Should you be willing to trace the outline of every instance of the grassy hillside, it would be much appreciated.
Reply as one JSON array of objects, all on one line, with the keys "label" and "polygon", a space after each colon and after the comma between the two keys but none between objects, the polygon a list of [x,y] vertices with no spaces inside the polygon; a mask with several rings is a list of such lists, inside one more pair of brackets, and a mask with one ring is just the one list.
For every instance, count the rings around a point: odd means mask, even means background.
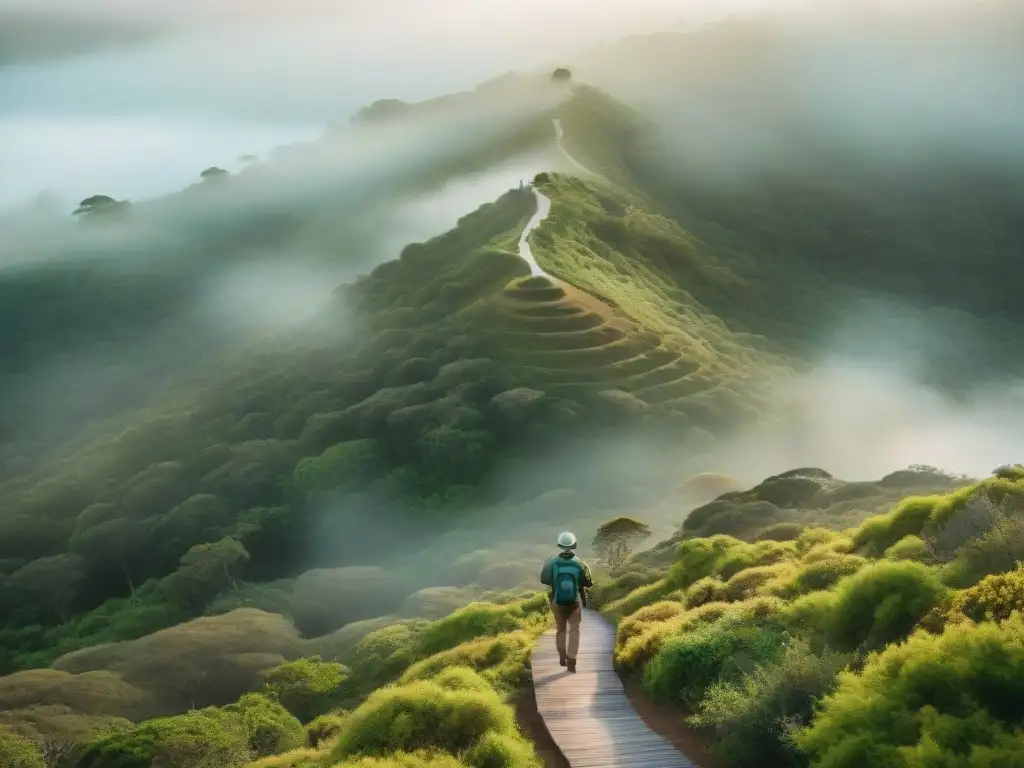
[{"label": "grassy hillside", "polygon": [[[616,662],[622,674],[637,676],[649,696],[676,708],[691,727],[706,732],[726,766],[825,766],[954,764],[979,759],[1011,764],[1022,748],[1020,709],[1005,706],[1024,686],[1019,674],[1022,641],[1021,538],[1022,467],[1004,467],[981,483],[942,476],[926,469],[896,473],[873,484],[844,484],[820,470],[799,469],[767,480],[755,489],[727,494],[689,515],[676,542],[664,542],[601,588],[602,609],[618,621]],[[864,513],[896,495],[904,497],[886,511],[864,519]],[[853,499],[858,513],[851,519],[847,502]],[[836,528],[856,520],[857,524],[838,533]]]}]

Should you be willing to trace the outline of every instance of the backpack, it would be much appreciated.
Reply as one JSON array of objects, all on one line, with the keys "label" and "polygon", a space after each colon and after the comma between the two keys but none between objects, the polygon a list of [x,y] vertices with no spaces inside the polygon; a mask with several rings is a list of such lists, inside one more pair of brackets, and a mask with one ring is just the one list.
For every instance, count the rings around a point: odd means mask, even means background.
[{"label": "backpack", "polygon": [[578,599],[582,570],[578,561],[574,558],[570,559],[558,557],[552,565],[552,580],[554,596],[554,602],[558,605],[566,606],[575,605]]}]

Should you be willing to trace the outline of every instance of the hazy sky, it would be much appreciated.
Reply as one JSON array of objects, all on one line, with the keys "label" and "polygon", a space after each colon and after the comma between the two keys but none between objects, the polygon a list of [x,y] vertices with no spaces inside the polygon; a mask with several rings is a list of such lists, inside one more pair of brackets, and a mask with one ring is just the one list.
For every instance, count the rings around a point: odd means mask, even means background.
[{"label": "hazy sky", "polygon": [[660,29],[681,15],[677,3],[655,0],[602,4],[598,10],[581,0],[501,2],[497,0],[451,0],[442,4],[420,0],[398,0],[332,9],[335,3],[186,2],[171,4],[128,4],[104,0],[0,0],[0,12],[25,9],[55,11],[69,19],[86,12],[95,18],[145,17],[174,25],[166,35],[137,44],[0,69],[0,206],[50,189],[73,201],[95,192],[136,199],[181,187],[211,163],[231,168],[242,153],[261,154],[279,144],[312,138],[331,120],[345,119],[360,107],[385,96],[419,100],[467,88],[503,72],[546,65],[578,47],[625,32]]}]

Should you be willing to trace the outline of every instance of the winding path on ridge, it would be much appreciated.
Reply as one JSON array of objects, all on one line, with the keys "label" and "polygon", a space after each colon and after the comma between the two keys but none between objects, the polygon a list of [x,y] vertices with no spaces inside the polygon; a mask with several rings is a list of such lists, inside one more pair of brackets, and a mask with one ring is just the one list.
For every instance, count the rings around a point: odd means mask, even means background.
[{"label": "winding path on ridge", "polygon": [[[577,674],[568,673],[558,662],[553,629],[543,635],[531,655],[531,674],[538,712],[553,740],[572,768],[697,768],[696,764],[687,758],[669,741],[649,728],[633,707],[613,666],[615,629],[607,619],[596,611],[585,609],[581,626],[581,639]],[[537,201],[537,211],[525,227],[519,242],[519,254],[529,264],[532,275],[545,277],[555,283],[565,286],[563,282],[543,271],[537,263],[527,239],[550,213],[551,201],[530,184]],[[588,175],[596,175],[572,157],[564,148],[561,121],[555,117],[554,124],[559,149],[575,168]]]},{"label": "winding path on ridge", "polygon": [[[534,187],[531,181],[530,187],[537,201],[537,210],[533,217],[529,220],[520,237],[518,247],[519,256],[529,265],[532,276],[542,276],[556,283],[562,282],[544,271],[538,264],[528,241],[529,236],[549,215],[551,207],[551,200]],[[578,170],[586,175],[597,175],[572,157],[565,148],[563,142],[564,132],[559,118],[553,118],[553,123],[555,130],[558,148],[562,155]]]}]

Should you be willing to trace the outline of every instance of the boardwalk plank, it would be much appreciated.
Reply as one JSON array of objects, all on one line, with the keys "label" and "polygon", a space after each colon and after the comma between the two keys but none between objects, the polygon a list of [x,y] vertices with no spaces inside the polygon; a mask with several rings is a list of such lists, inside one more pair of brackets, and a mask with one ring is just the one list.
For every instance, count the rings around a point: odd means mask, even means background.
[{"label": "boardwalk plank", "polygon": [[613,626],[597,612],[585,609],[581,627],[581,645],[577,660],[577,674],[571,674],[559,666],[553,629],[542,636],[531,656],[532,676],[538,709],[553,739],[573,768],[697,768],[696,764],[684,756],[667,740],[649,729],[632,707],[613,665],[615,631]]}]

